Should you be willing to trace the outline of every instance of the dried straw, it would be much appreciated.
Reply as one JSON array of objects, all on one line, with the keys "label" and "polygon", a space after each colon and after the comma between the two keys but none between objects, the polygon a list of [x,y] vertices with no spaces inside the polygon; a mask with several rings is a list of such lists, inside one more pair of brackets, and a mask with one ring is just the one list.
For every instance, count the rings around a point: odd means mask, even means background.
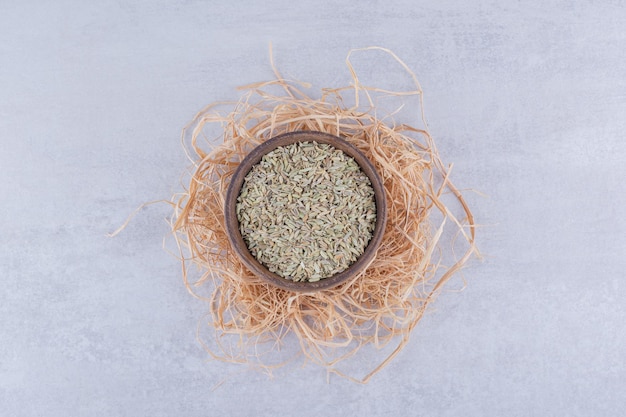
[{"label": "dried straw", "polygon": [[[475,226],[472,214],[461,194],[450,181],[426,127],[420,129],[379,119],[375,114],[375,94],[419,97],[421,104],[422,90],[414,75],[400,59],[384,48],[372,47],[390,54],[414,80],[415,91],[391,92],[361,85],[350,61],[352,50],[346,61],[353,78],[352,87],[322,90],[321,98],[311,98],[301,91],[298,84],[284,79],[274,68],[276,79],[243,87],[245,92],[239,102],[225,104],[233,106],[227,115],[215,111],[222,103],[213,104],[199,112],[183,132],[183,138],[191,138],[189,158],[195,166],[188,190],[174,199],[175,211],[172,225],[181,254],[185,284],[191,293],[209,302],[208,326],[215,330],[214,347],[200,338],[212,357],[226,361],[252,364],[269,371],[275,364],[264,360],[260,350],[263,345],[270,351],[278,350],[287,335],[295,335],[305,357],[333,372],[359,382],[366,382],[386,365],[406,344],[411,332],[446,282],[477,252],[474,244]],[[250,273],[238,259],[229,244],[224,225],[224,202],[230,179],[239,163],[253,147],[278,134],[302,130],[321,131],[341,136],[364,152],[374,164],[383,179],[388,203],[388,222],[382,243],[376,257],[360,276],[336,288],[314,293],[294,293],[268,285]],[[396,347],[359,380],[341,372],[338,365],[365,346],[383,347],[392,342]],[[464,243],[463,254],[449,267],[442,267],[439,241],[446,227],[454,227]],[[201,144],[205,128],[210,125],[219,126],[221,143],[207,152]],[[460,204],[463,219],[457,218],[444,202],[443,195],[451,193]],[[344,106],[344,98],[353,94],[354,106]],[[200,297],[198,288],[210,287],[208,297]],[[192,270],[200,272],[197,280],[191,281]],[[361,97],[365,97],[368,108],[363,108]],[[436,216],[439,224],[431,224]]]}]

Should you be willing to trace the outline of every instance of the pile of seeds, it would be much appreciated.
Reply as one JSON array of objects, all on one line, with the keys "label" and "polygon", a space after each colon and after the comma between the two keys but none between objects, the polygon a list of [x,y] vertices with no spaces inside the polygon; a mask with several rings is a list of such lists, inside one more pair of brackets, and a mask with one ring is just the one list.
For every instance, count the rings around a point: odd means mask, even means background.
[{"label": "pile of seeds", "polygon": [[376,208],[373,189],[370,180],[362,171],[355,160],[333,146],[314,142],[300,142],[279,147],[265,155],[250,171],[245,178],[237,203],[236,210],[242,236],[253,256],[271,271],[286,279],[314,282],[332,276],[345,270],[362,255],[372,235],[376,219]]}]

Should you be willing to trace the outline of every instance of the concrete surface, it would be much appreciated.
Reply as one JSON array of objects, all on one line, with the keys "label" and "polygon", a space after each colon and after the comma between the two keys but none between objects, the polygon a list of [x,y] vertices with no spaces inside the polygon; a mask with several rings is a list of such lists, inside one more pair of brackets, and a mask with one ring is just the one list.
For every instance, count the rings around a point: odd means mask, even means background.
[{"label": "concrete surface", "polygon": [[[251,2],[143,1],[130,2],[6,1],[0,2],[0,324],[0,416],[212,416],[329,415],[394,416],[614,416],[626,414],[626,287],[623,275],[626,268],[626,144],[626,4],[622,1],[473,1]],[[328,384],[323,371],[309,366],[268,379],[265,375],[209,360],[195,340],[195,328],[207,305],[189,296],[181,283],[179,263],[161,249],[169,208],[161,204],[145,208],[117,239],[105,238],[142,202],[169,197],[181,189],[179,180],[188,164],[179,143],[180,130],[205,103],[238,98],[235,86],[272,78],[267,51],[270,40],[274,45],[277,65],[287,75],[321,87],[342,85],[349,79],[343,61],[350,48],[377,45],[392,48],[416,72],[425,91],[427,119],[444,160],[454,163],[453,178],[461,188],[473,188],[487,195],[467,194],[480,225],[479,243],[486,259],[465,269],[466,291],[444,293],[416,330],[407,349],[365,387],[332,377]],[[372,80],[387,80],[386,69],[376,60],[363,64],[361,72]],[[458,277],[449,288],[463,285]]]}]

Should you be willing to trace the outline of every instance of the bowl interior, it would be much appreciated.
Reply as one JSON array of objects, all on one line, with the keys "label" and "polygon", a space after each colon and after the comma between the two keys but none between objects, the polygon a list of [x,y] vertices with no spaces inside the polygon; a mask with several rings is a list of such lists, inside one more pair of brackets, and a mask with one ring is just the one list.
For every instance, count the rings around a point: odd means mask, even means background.
[{"label": "bowl interior", "polygon": [[[302,292],[311,292],[331,288],[344,282],[360,273],[373,258],[382,239],[387,217],[387,210],[383,183],[373,165],[365,155],[355,147],[340,137],[321,132],[302,131],[283,134],[270,139],[255,148],[245,157],[236,170],[231,180],[227,193],[225,205],[225,221],[228,238],[236,254],[241,260],[254,274],[272,285],[288,290]],[[246,176],[252,167],[260,161],[265,154],[279,147],[306,141],[313,141],[330,145],[341,150],[356,161],[362,170],[369,178],[373,188],[376,206],[376,222],[372,236],[364,252],[355,263],[342,272],[316,282],[295,282],[284,278],[270,271],[251,254],[240,232],[236,211],[237,200]]]}]

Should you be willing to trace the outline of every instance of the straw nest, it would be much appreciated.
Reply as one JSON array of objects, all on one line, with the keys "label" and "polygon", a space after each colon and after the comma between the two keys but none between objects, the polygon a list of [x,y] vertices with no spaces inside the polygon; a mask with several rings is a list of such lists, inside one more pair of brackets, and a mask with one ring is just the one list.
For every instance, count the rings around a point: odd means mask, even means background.
[{"label": "straw nest", "polygon": [[[208,301],[210,313],[199,325],[199,339],[214,358],[256,366],[268,371],[288,360],[274,355],[287,343],[299,342],[297,350],[307,359],[333,372],[365,383],[406,345],[411,332],[446,282],[477,252],[474,244],[475,226],[473,216],[461,193],[451,182],[427,129],[394,123],[391,117],[376,116],[376,94],[418,97],[421,105],[422,91],[415,77],[393,53],[382,48],[365,48],[381,50],[394,58],[413,79],[414,91],[395,93],[361,85],[351,63],[352,50],[346,61],[354,81],[350,87],[320,90],[319,99],[302,92],[302,84],[286,80],[275,69],[276,79],[243,87],[244,94],[238,102],[213,104],[200,111],[182,133],[194,168],[186,192],[175,196],[172,225],[181,254],[185,284],[193,295]],[[270,138],[283,133],[303,130],[320,131],[343,137],[367,155],[383,179],[388,203],[388,221],[383,240],[376,256],[364,272],[352,280],[335,288],[314,293],[295,293],[273,287],[260,280],[245,268],[229,245],[224,222],[224,202],[230,179],[238,165],[251,149]],[[382,356],[360,377],[344,374],[340,364],[367,346],[379,348]],[[452,247],[462,243],[462,254],[455,257],[451,265],[444,266],[441,259],[454,248],[442,247],[441,236],[453,236]],[[443,196],[452,196],[458,214],[453,213]],[[217,137],[207,137],[206,129],[211,126],[218,129]],[[208,328],[215,333],[203,337]]]}]

